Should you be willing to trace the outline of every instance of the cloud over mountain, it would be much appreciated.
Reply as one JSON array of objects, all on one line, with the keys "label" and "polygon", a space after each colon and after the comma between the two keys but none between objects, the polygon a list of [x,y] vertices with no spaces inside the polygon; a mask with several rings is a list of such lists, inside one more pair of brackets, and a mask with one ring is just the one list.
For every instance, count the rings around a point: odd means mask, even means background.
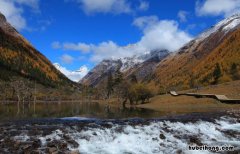
[{"label": "cloud over mountain", "polygon": [[24,11],[23,6],[26,6],[30,8],[34,11],[39,11],[39,0],[4,0],[0,0],[0,12],[4,14],[10,24],[14,26],[17,30],[22,30],[27,28],[27,23],[25,18],[23,15]]},{"label": "cloud over mountain", "polygon": [[92,54],[90,60],[94,62],[98,62],[104,59],[115,58],[130,56],[137,54],[141,54],[148,51],[156,49],[166,49],[170,51],[174,51],[176,50],[192,39],[192,37],[186,32],[180,29],[177,22],[173,20],[159,20],[157,16],[145,16],[143,17],[135,18],[132,24],[137,27],[143,34],[139,41],[133,44],[129,44],[125,46],[121,46],[114,42],[110,40],[108,41],[104,41],[98,44],[87,44],[82,42],[76,43],[67,43],[53,42],[52,47],[57,47],[58,49],[79,51],[84,53],[89,52]]}]

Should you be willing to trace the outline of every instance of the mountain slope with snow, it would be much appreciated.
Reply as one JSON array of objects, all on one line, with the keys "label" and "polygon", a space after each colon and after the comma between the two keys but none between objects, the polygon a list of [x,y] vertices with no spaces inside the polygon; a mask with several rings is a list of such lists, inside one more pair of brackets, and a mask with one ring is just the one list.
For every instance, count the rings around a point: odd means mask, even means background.
[{"label": "mountain slope with snow", "polygon": [[62,66],[58,63],[54,63],[53,65],[62,73],[71,80],[75,82],[77,82],[83,78],[88,72],[88,68],[85,66],[80,67],[80,69],[75,71],[71,71]]},{"label": "mountain slope with snow", "polygon": [[[100,63],[83,78],[80,82],[87,85],[96,86],[105,79],[110,73],[114,74],[118,69],[122,72],[125,78],[129,78],[134,74],[139,81],[148,83],[150,87],[154,88],[157,91],[163,91],[158,89],[160,87],[166,90],[170,88],[185,89],[194,87],[199,85],[200,86],[212,84],[216,82],[222,83],[223,82],[230,81],[238,79],[239,73],[237,70],[233,75],[234,69],[239,70],[240,64],[239,46],[240,39],[239,35],[240,27],[240,15],[238,14],[221,21],[204,32],[175,52],[170,54],[168,51],[162,50],[158,50],[146,53],[142,55],[137,55],[130,57],[121,58],[117,59],[105,60]],[[220,65],[221,76],[215,81],[213,75],[216,65]]]},{"label": "mountain slope with snow", "polygon": [[[176,52],[172,54],[159,63],[157,68],[154,73],[154,78],[149,84],[150,87],[154,87],[156,91],[161,91],[164,89],[184,89],[193,88],[197,86],[202,86],[226,82],[235,80],[240,79],[239,73],[240,67],[240,15],[238,14],[231,17],[224,19],[208,30],[199,35],[196,39],[191,41]],[[160,85],[164,87],[159,90]],[[217,69],[217,65],[219,66]],[[216,76],[216,72],[218,73]]]},{"label": "mountain slope with snow", "polygon": [[[80,82],[81,83],[86,85],[95,86],[96,86],[102,81],[111,73],[113,74],[117,72],[117,71],[121,71],[126,77],[130,76],[132,74],[143,71],[143,73],[145,69],[144,64],[148,63],[148,64],[152,69],[155,68],[156,64],[168,55],[170,53],[166,50],[156,50],[149,52],[145,52],[145,54],[139,55],[135,55],[131,57],[125,57],[117,59],[114,59],[104,60],[101,62],[90,71]],[[138,73],[140,74],[136,76],[140,79],[144,78],[142,76],[141,78],[141,73]],[[144,74],[147,75],[149,74]]]},{"label": "mountain slope with snow", "polygon": [[222,34],[226,34],[229,31],[231,31],[237,28],[238,28],[238,27],[240,23],[240,14],[235,14],[237,15],[234,15],[223,20],[218,23],[211,28],[204,32],[198,36],[197,40],[203,40],[210,36],[210,35],[220,31],[224,33]]}]

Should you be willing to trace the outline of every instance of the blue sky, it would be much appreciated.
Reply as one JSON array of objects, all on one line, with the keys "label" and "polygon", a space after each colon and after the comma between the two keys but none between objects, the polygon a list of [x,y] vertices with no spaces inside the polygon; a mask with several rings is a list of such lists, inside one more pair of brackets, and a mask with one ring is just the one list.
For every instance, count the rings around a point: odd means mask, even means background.
[{"label": "blue sky", "polygon": [[42,53],[53,63],[58,63],[67,70],[77,70],[84,65],[85,72],[90,69],[101,60],[105,58],[115,58],[143,53],[147,50],[151,50],[157,48],[167,49],[173,52],[206,29],[210,27],[220,20],[237,12],[240,10],[240,0],[221,0],[221,5],[218,0],[146,0],[0,0],[0,10],[7,18],[9,22],[13,25]]}]

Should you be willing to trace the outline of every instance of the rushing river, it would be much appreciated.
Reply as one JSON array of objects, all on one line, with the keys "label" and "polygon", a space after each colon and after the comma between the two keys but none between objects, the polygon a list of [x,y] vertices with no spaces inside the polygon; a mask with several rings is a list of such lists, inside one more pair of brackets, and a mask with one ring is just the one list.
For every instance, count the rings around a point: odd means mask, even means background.
[{"label": "rushing river", "polygon": [[[1,116],[3,121],[0,125],[0,153],[55,153],[70,153],[97,154],[140,154],[165,153],[169,154],[174,153],[215,153],[210,150],[197,151],[189,150],[189,146],[195,147],[196,146],[213,146],[218,148],[225,147],[230,147],[236,153],[240,153],[240,118],[239,111],[233,111],[214,113],[196,113],[185,115],[171,116],[167,116],[160,113],[149,110],[137,109],[130,109],[108,108],[94,103],[86,105],[79,103],[70,105],[64,107],[60,104],[54,107],[48,104],[48,107],[41,105],[35,108],[35,114],[32,108],[22,110],[17,114],[13,111],[15,107],[10,105],[8,106],[8,118],[13,120],[9,121],[4,117],[7,113],[3,113],[3,106],[1,109]],[[225,153],[228,151],[219,151],[219,153]],[[18,119],[16,115],[20,115]],[[32,117],[26,119],[27,116]]]}]

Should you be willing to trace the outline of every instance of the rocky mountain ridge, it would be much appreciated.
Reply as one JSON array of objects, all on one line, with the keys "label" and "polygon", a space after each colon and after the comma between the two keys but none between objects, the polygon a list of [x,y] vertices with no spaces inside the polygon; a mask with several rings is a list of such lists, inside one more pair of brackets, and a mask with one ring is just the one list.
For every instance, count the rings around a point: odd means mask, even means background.
[{"label": "rocky mountain ridge", "polygon": [[[106,77],[109,73],[113,73],[119,71],[123,73],[126,77],[130,76],[134,73],[135,73],[139,72],[137,76],[139,79],[145,77],[141,77],[142,74],[147,75],[150,73],[146,73],[145,69],[146,69],[144,64],[148,64],[151,68],[154,68],[159,61],[167,56],[170,53],[166,50],[152,50],[154,51],[146,52],[141,55],[135,55],[131,57],[125,57],[117,59],[110,59],[104,60],[102,61],[91,70],[80,82],[81,83],[87,85],[93,86],[97,86],[102,80],[106,78]],[[145,70],[145,73],[141,73],[144,72]]]},{"label": "rocky mountain ridge", "polygon": [[[203,86],[211,84],[221,83],[238,79],[240,63],[240,50],[239,46],[240,38],[240,14],[236,14],[221,21],[196,37],[178,50],[172,53],[165,51],[157,51],[147,52],[146,54],[130,57],[108,60],[104,60],[101,62],[86,75],[80,82],[81,83],[95,87],[110,73],[113,73],[119,70],[123,73],[124,77],[127,78],[134,74],[140,82],[144,82],[148,84],[148,86],[156,91],[165,91],[168,89],[186,89],[198,86]],[[217,66],[221,74],[217,78],[214,74]]]}]

